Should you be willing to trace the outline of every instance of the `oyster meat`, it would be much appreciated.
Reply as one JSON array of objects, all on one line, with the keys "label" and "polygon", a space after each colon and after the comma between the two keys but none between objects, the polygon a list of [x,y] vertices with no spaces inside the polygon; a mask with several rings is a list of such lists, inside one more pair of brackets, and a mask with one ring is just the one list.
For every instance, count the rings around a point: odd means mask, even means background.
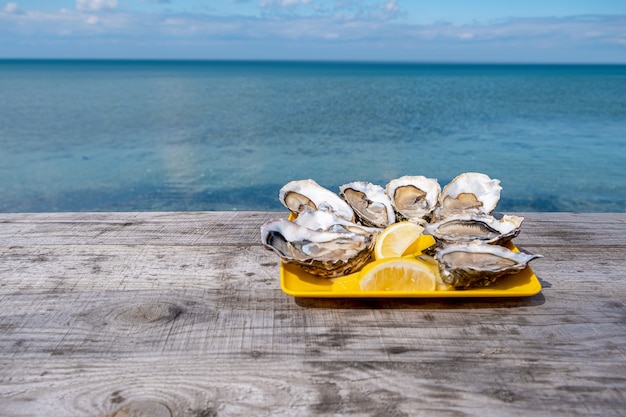
[{"label": "oyster meat", "polygon": [[331,278],[351,273],[357,271],[370,259],[378,232],[378,229],[368,228],[340,219],[345,223],[323,223],[333,214],[325,211],[319,217],[326,220],[316,219],[316,212],[309,209],[304,211],[295,221],[284,219],[270,220],[261,226],[261,237],[264,247],[273,251],[284,261],[297,264],[309,273],[324,277]]},{"label": "oyster meat", "polygon": [[484,243],[495,244],[502,244],[512,239],[518,235],[524,218],[519,216],[509,215],[503,215],[499,220],[490,215],[467,213],[460,213],[445,218],[439,222],[428,224],[425,229],[425,233],[434,236],[437,240],[446,244],[468,242],[478,240]]},{"label": "oyster meat", "polygon": [[316,210],[324,203],[328,206],[339,216],[350,221],[355,221],[355,214],[351,207],[337,194],[323,187],[311,179],[301,180],[292,181],[286,184],[279,190],[279,200],[296,216],[307,207]]},{"label": "oyster meat", "polygon": [[389,225],[395,222],[395,213],[390,199],[385,192],[384,188],[378,185],[367,182],[351,182],[340,186],[340,194],[344,199],[353,209],[357,218],[363,225],[380,228],[384,228]]},{"label": "oyster meat", "polygon": [[459,175],[444,187],[439,197],[439,205],[436,210],[434,219],[438,221],[444,218],[455,214],[472,212],[482,214],[491,214],[499,201],[502,188],[498,179],[492,179],[485,174],[473,172],[467,172]]},{"label": "oyster meat", "polygon": [[528,262],[541,257],[541,255],[530,254],[522,252],[514,252],[502,246],[485,244],[478,242],[474,242],[467,244],[454,244],[437,250],[435,256],[439,264],[440,275],[442,280],[445,284],[457,289],[491,285],[504,275],[520,272],[527,266]]},{"label": "oyster meat", "polygon": [[432,178],[428,178],[423,176],[404,176],[399,178],[391,180],[386,186],[386,192],[390,199],[395,210],[398,214],[399,219],[412,221],[419,224],[424,224],[429,220],[434,209],[436,208],[441,188],[437,180]]}]

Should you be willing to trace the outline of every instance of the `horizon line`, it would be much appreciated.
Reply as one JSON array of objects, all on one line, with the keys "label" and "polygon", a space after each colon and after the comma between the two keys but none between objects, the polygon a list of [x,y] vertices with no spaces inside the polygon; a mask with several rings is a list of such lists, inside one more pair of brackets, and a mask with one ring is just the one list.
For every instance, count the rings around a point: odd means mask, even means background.
[{"label": "horizon line", "polygon": [[176,58],[158,57],[142,58],[114,57],[0,57],[0,62],[5,61],[94,61],[102,62],[107,61],[151,62],[213,62],[217,63],[221,62],[226,63],[265,63],[324,64],[365,64],[396,65],[515,65],[522,66],[526,65],[531,66],[535,65],[548,66],[626,66],[626,62],[579,62],[569,61],[557,62],[535,61],[444,61],[426,60],[422,61],[418,60],[353,60],[331,59],[295,59],[273,58]]}]

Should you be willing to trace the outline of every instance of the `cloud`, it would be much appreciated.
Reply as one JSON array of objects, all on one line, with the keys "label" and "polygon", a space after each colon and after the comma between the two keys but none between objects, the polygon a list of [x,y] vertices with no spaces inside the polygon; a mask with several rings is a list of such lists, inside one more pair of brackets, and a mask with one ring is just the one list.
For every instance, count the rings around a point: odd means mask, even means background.
[{"label": "cloud", "polygon": [[19,8],[16,2],[10,2],[8,4],[7,2],[4,8],[4,11],[9,14],[19,14],[23,13]]},{"label": "cloud", "polygon": [[76,0],[76,9],[82,11],[95,11],[109,9],[113,9],[117,8],[118,4],[118,0]]},{"label": "cloud", "polygon": [[539,40],[550,41],[555,43],[568,42],[597,42],[612,43],[616,40],[626,35],[626,15],[620,16],[574,16],[559,18],[519,18],[503,20],[485,24],[459,25],[461,26],[449,25],[442,27],[441,34],[448,37],[463,36],[480,42],[491,41],[507,42],[512,41],[532,44]]},{"label": "cloud", "polygon": [[263,8],[276,7],[293,7],[299,5],[304,5],[312,3],[312,0],[261,0],[259,3],[259,7]]},{"label": "cloud", "polygon": [[[310,12],[313,11],[319,16],[326,16],[346,19],[363,19],[388,20],[401,16],[405,14],[398,5],[396,0],[335,0],[334,4],[327,4],[318,0],[259,0],[258,7],[266,11],[273,11],[279,15],[284,12],[289,12],[291,16],[295,16],[310,17]],[[231,0],[231,2],[243,2],[246,0]]]},{"label": "cloud", "polygon": [[[111,51],[117,46],[162,54],[165,49],[176,52],[186,50],[190,56],[206,57],[219,50],[220,56],[247,58],[280,58],[279,52],[291,47],[291,54],[283,52],[285,58],[298,56],[313,59],[376,59],[380,57],[397,60],[477,60],[489,54],[497,61],[503,52],[513,57],[518,51],[525,51],[534,61],[561,59],[567,50],[579,63],[592,56],[607,62],[626,62],[626,15],[598,16],[574,16],[559,18],[518,18],[458,25],[449,23],[412,24],[393,17],[403,12],[396,1],[337,0],[332,9],[315,12],[316,1],[288,6],[286,0],[276,0],[275,7],[288,8],[308,7],[309,14],[275,14],[268,18],[261,16],[227,16],[204,13],[145,13],[116,8],[117,0],[77,0],[77,10],[39,11],[30,9],[16,15],[17,6],[0,8],[0,37],[22,44],[41,45],[56,42],[65,51],[74,47],[99,53],[99,48],[89,48],[89,42],[96,42],[100,45],[111,45]],[[107,8],[109,13],[96,13]],[[8,54],[0,49],[0,56]]]},{"label": "cloud", "polygon": [[385,21],[394,19],[405,16],[407,13],[401,9],[396,0],[386,0],[382,1],[378,0],[374,1],[370,0],[336,0],[331,13],[338,18],[358,20],[378,20]]},{"label": "cloud", "polygon": [[[237,33],[237,39],[246,39],[252,42],[263,39],[326,38],[328,33],[336,34],[335,39],[366,41],[376,39],[382,42],[403,41],[409,42],[440,41],[463,39],[475,42],[498,41],[504,43],[511,41],[531,43],[538,39],[565,40],[583,40],[611,42],[626,38],[626,16],[575,16],[563,18],[519,18],[461,25],[447,23],[413,24],[398,22],[382,22],[372,16],[373,11],[388,11],[396,14],[399,10],[396,0],[383,2],[337,1],[338,10],[346,10],[359,5],[367,5],[368,14],[350,15],[334,13],[307,15],[282,15],[269,19],[241,16],[216,16],[205,14],[175,13],[144,13],[114,10],[110,13],[99,15],[101,23],[109,22],[110,34],[151,37],[157,34],[179,36],[192,36],[202,33],[209,33],[221,39],[229,39]],[[21,28],[30,33],[58,33],[61,27],[71,30],[74,23],[85,20],[84,13],[106,9],[116,9],[118,0],[76,0],[78,11],[63,9],[56,11],[25,11],[22,16],[15,16],[14,12],[18,9],[15,3],[8,3],[0,13],[0,30],[5,33]],[[304,5],[303,0],[277,0],[284,3],[297,1]],[[173,25],[178,29],[174,35],[170,31]]]}]

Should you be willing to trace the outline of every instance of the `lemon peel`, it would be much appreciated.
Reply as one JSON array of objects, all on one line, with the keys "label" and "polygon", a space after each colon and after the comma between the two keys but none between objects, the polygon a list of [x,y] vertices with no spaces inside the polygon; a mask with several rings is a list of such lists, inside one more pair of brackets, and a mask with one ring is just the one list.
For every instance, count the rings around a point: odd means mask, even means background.
[{"label": "lemon peel", "polygon": [[437,287],[437,275],[427,263],[418,259],[410,257],[403,258],[392,258],[375,261],[367,265],[361,272],[361,278],[359,285],[362,291],[398,291],[407,292],[434,291]]}]

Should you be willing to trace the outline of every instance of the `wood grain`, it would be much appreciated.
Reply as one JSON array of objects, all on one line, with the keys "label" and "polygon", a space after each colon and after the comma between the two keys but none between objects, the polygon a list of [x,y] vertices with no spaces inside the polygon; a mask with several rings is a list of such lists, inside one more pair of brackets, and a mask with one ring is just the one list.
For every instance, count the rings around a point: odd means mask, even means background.
[{"label": "wood grain", "polygon": [[279,290],[277,257],[260,246],[259,228],[262,223],[285,213],[245,212],[204,212],[200,213],[72,213],[0,214],[0,416],[301,416],[334,415],[367,416],[623,416],[626,405],[626,300],[624,286],[626,263],[626,214],[522,213],[526,218],[517,245],[545,256],[532,264],[544,288],[535,297],[504,299],[293,299]]}]

